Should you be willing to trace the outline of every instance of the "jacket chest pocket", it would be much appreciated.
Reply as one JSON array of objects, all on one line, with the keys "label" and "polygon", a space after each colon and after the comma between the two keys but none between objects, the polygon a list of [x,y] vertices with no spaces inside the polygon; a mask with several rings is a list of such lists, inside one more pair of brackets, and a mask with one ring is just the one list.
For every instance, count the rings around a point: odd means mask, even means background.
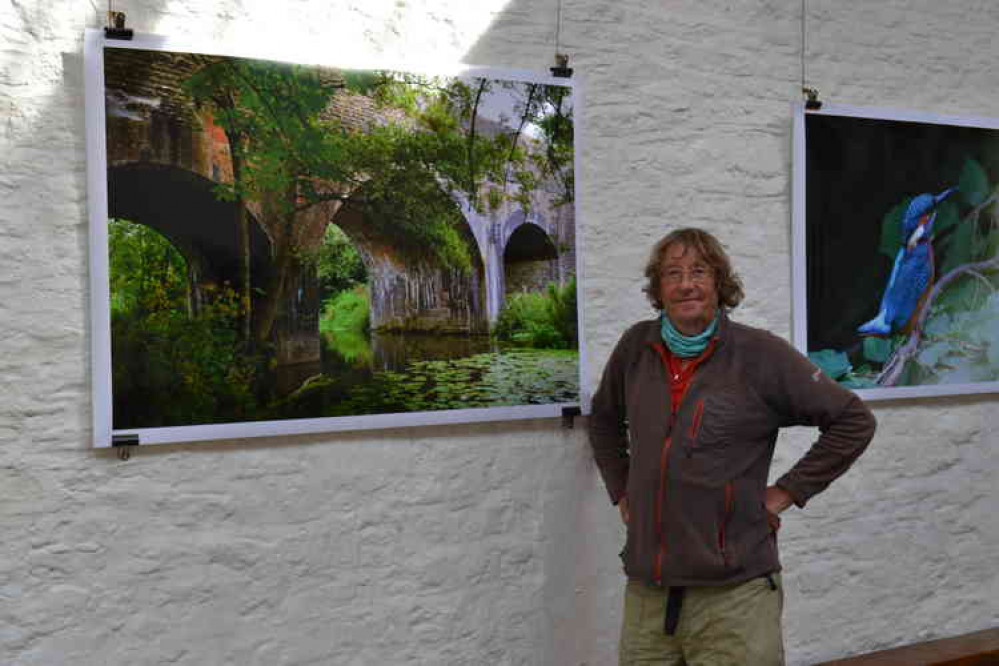
[{"label": "jacket chest pocket", "polygon": [[724,389],[707,392],[695,403],[689,427],[690,443],[690,451],[694,453],[701,451],[719,452],[745,439],[747,435],[747,429],[751,429],[751,416],[753,409],[743,393]]}]

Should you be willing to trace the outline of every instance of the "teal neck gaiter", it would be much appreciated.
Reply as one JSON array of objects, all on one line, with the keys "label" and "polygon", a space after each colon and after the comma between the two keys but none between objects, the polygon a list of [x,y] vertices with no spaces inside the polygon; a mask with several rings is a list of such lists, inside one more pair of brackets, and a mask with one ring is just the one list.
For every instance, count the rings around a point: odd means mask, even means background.
[{"label": "teal neck gaiter", "polygon": [[707,347],[710,340],[717,330],[719,319],[718,311],[713,320],[702,333],[695,336],[685,336],[676,329],[664,311],[661,315],[661,335],[669,350],[675,355],[682,358],[691,358],[700,355]]}]

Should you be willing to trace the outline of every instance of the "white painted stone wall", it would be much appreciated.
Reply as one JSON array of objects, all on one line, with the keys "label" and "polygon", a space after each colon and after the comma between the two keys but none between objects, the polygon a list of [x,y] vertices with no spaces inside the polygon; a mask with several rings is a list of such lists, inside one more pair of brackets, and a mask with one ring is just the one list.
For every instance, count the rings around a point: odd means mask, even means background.
[{"label": "white painted stone wall", "polygon": [[[555,420],[143,448],[128,463],[89,448],[88,273],[81,44],[83,28],[98,26],[102,0],[0,0],[0,490],[0,664],[29,665],[545,664],[601,666],[614,664],[622,581],[616,557],[623,532],[596,476],[582,430],[564,431]],[[591,378],[595,377],[625,324],[649,314],[638,286],[647,246],[673,224],[703,225],[725,240],[749,288],[740,319],[787,335],[790,330],[790,106],[799,89],[799,2],[787,0],[564,0],[562,42],[587,84],[580,199]],[[875,405],[881,425],[875,444],[853,472],[802,511],[789,514],[781,537],[788,592],[785,632],[792,665],[999,625],[997,459],[999,416],[994,395]],[[556,0],[117,0],[135,29],[223,41],[289,40],[330,53],[449,60],[531,69],[548,67],[553,50]],[[997,116],[999,4],[992,0],[808,1],[808,77],[827,101]],[[783,437],[776,469],[785,469],[810,442],[804,430]]]}]

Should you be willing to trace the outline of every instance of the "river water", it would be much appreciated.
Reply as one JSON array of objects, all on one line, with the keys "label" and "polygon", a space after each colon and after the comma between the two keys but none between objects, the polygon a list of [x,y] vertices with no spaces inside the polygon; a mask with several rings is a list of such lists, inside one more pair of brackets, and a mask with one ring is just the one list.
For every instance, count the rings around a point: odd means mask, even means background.
[{"label": "river water", "polygon": [[321,374],[312,376],[276,406],[280,419],[440,410],[464,408],[578,402],[578,351],[519,348],[503,345],[486,336],[458,336],[415,334],[374,333],[370,336],[322,335]]}]

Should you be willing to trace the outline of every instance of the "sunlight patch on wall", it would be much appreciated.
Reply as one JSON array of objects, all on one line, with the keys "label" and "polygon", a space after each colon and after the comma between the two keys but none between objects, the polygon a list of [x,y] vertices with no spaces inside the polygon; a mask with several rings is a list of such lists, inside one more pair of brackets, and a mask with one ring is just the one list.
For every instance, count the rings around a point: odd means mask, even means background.
[{"label": "sunlight patch on wall", "polygon": [[165,14],[155,25],[151,32],[176,38],[211,39],[231,53],[247,52],[263,58],[361,68],[398,67],[401,62],[411,69],[436,69],[459,61],[486,32],[510,0],[483,0],[473,3],[462,0],[426,3],[404,3],[397,0],[350,0],[329,3],[281,2],[270,0],[246,0],[237,8],[218,7],[215,15],[200,23],[188,13]]}]

